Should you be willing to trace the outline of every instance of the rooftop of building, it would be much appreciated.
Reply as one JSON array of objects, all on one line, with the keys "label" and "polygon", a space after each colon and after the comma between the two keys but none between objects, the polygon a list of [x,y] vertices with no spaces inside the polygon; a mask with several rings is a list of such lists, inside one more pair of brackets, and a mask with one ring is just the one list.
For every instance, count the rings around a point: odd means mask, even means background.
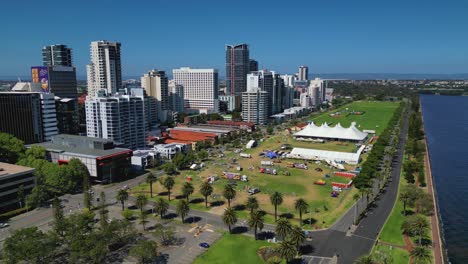
[{"label": "rooftop of building", "polygon": [[10,176],[8,175],[23,173],[32,172],[36,169],[32,168],[23,166],[12,164],[0,162],[0,179],[1,177]]},{"label": "rooftop of building", "polygon": [[203,133],[204,133],[225,134],[235,130],[235,129],[227,127],[219,126],[208,125],[200,124],[196,124],[198,125],[182,126],[178,126],[171,129],[171,131],[189,131]]},{"label": "rooftop of building", "polygon": [[207,121],[208,124],[218,125],[235,126],[243,126],[254,127],[255,125],[255,124],[251,122],[233,121],[225,121],[217,120],[213,120],[211,121]]}]

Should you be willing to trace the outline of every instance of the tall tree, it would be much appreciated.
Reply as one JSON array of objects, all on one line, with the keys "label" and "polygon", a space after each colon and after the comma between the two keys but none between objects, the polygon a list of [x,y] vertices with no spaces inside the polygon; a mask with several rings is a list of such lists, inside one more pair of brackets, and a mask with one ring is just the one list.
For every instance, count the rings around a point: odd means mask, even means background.
[{"label": "tall tree", "polygon": [[185,200],[179,200],[176,207],[176,212],[181,218],[183,224],[184,222],[184,220],[190,210],[189,203]]},{"label": "tall tree", "polygon": [[274,192],[274,193],[270,195],[270,200],[275,209],[275,221],[277,221],[277,207],[282,204],[283,200],[283,196],[282,194],[278,192]]},{"label": "tall tree", "polygon": [[298,212],[299,210],[300,222],[301,226],[303,224],[302,217],[303,212],[307,212],[306,211],[308,207],[308,204],[304,199],[300,198],[295,201],[295,208]]},{"label": "tall tree", "polygon": [[133,256],[138,259],[138,263],[140,264],[153,263],[156,258],[158,255],[157,244],[155,241],[147,240],[139,240],[136,244],[136,245],[131,248],[129,252],[130,255]]},{"label": "tall tree", "polygon": [[253,211],[259,208],[259,204],[257,198],[253,196],[249,196],[247,201],[246,204],[246,208],[249,209],[251,214],[253,213]]},{"label": "tall tree", "polygon": [[101,192],[100,195],[99,213],[100,217],[100,224],[103,229],[107,226],[108,222],[108,212],[106,208],[106,197],[104,192]]},{"label": "tall tree", "polygon": [[402,191],[399,195],[399,199],[403,204],[403,213],[406,217],[407,212],[406,209],[406,207],[411,198],[411,196],[408,192]]},{"label": "tall tree", "polygon": [[359,209],[358,208],[358,200],[362,197],[357,193],[356,192],[353,196],[353,200],[356,202],[354,208],[355,208],[354,216],[354,220],[353,222],[355,226],[357,223],[357,217]]},{"label": "tall tree", "polygon": [[297,250],[295,244],[292,242],[288,240],[284,240],[282,241],[281,241],[278,247],[278,252],[282,258],[283,258],[289,263],[292,261],[297,254]]},{"label": "tall tree", "polygon": [[142,211],[140,211],[139,217],[139,221],[143,228],[143,231],[147,230],[146,229],[147,216],[146,212]]},{"label": "tall tree", "polygon": [[236,194],[236,192],[233,185],[231,184],[226,184],[223,191],[223,196],[227,199],[228,203],[228,207],[230,207],[230,204],[231,200],[235,198]]},{"label": "tall tree", "polygon": [[161,219],[162,219],[167,212],[169,208],[169,203],[165,200],[163,198],[159,198],[156,203],[154,210],[159,214]]},{"label": "tall tree", "polygon": [[292,230],[292,226],[288,219],[284,218],[281,218],[277,221],[276,226],[276,231],[275,229],[276,234],[284,240],[291,231]]},{"label": "tall tree", "polygon": [[254,235],[256,241],[257,239],[257,230],[262,230],[264,226],[264,222],[263,213],[259,211],[255,210],[250,213],[250,217],[248,221],[248,224],[250,228],[254,228]]},{"label": "tall tree", "polygon": [[234,209],[230,207],[229,207],[225,209],[222,218],[223,222],[227,225],[230,233],[232,232],[231,227],[233,225],[236,223],[237,223],[237,217],[236,213]]},{"label": "tall tree", "polygon": [[25,198],[24,185],[21,185],[18,187],[17,196],[20,208],[23,208]]},{"label": "tall tree", "polygon": [[50,263],[53,259],[53,253],[56,247],[56,242],[49,236],[41,231],[36,227],[31,227],[27,228],[19,229],[13,232],[11,236],[7,237],[3,246],[3,260],[7,263]]},{"label": "tall tree", "polygon": [[204,182],[201,186],[200,189],[200,193],[204,196],[205,200],[205,207],[208,208],[208,204],[207,206],[208,200],[208,196],[210,196],[211,195],[213,191],[213,187],[208,182]]},{"label": "tall tree", "polygon": [[64,215],[60,200],[56,197],[55,197],[52,203],[54,219],[53,225],[53,229],[56,234],[60,237],[63,238],[66,227],[66,224]]},{"label": "tall tree", "polygon": [[150,188],[150,197],[153,197],[153,183],[157,181],[157,177],[151,172],[147,175],[146,179],[146,183],[148,183]]},{"label": "tall tree", "polygon": [[193,195],[194,189],[194,188],[193,184],[189,182],[185,182],[182,188],[182,192],[184,197],[185,195],[187,202],[189,202],[189,198],[192,193]]},{"label": "tall tree", "polygon": [[116,197],[117,200],[120,201],[122,208],[122,212],[125,208],[125,201],[128,200],[129,195],[127,191],[124,189],[120,189],[117,194]]},{"label": "tall tree", "polygon": [[140,210],[140,212],[143,212],[144,208],[148,202],[148,201],[145,195],[141,194],[140,194],[137,196],[136,205]]},{"label": "tall tree", "polygon": [[20,159],[23,158],[24,154],[26,150],[24,143],[24,142],[15,137],[10,134],[4,133],[0,133],[0,162],[4,162],[14,164]]},{"label": "tall tree", "polygon": [[426,247],[422,246],[417,246],[411,251],[410,256],[412,257],[413,263],[418,264],[420,264],[431,263],[432,255],[431,253]]},{"label": "tall tree", "polygon": [[167,189],[168,195],[168,199],[170,202],[171,195],[171,191],[175,184],[174,178],[170,176],[169,176],[167,177],[166,177],[163,183],[164,187]]},{"label": "tall tree", "polygon": [[291,232],[288,237],[289,240],[295,244],[298,252],[299,252],[300,245],[306,240],[306,236],[304,232],[300,226],[293,226]]}]

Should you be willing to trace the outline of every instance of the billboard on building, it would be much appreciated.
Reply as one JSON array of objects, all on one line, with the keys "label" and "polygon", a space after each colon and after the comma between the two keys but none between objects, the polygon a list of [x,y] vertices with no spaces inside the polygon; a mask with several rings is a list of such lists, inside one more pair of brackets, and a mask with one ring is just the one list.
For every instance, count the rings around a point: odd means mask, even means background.
[{"label": "billboard on building", "polygon": [[39,83],[41,84],[41,88],[44,93],[48,93],[50,92],[49,87],[49,78],[48,67],[42,66],[33,66],[35,67],[31,67],[32,81],[34,83]]}]

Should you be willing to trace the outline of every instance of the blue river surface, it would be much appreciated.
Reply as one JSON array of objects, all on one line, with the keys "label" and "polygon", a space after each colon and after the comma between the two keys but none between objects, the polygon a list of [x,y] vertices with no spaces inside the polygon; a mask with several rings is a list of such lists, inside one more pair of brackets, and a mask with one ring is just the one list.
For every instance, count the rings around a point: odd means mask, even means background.
[{"label": "blue river surface", "polygon": [[426,135],[428,143],[433,178],[438,200],[446,248],[448,253],[450,263],[468,263],[468,97],[464,96],[454,96],[420,95]]}]

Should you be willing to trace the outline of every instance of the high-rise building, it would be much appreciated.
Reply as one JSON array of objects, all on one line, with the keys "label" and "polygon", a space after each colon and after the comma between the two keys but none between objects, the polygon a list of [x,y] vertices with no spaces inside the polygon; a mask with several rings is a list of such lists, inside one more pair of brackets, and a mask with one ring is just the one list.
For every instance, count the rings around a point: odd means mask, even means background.
[{"label": "high-rise building", "polygon": [[157,107],[158,119],[163,122],[167,120],[168,110],[170,110],[169,103],[169,96],[168,79],[164,71],[156,70],[153,69],[141,77],[141,86],[146,90],[146,94],[151,97],[155,98],[157,103]]},{"label": "high-rise building", "polygon": [[91,137],[108,139],[123,144],[127,147],[132,149],[145,148],[146,126],[145,121],[147,112],[144,107],[145,103],[141,97],[136,96],[119,94],[113,95],[109,95],[103,91],[93,97],[88,97],[85,104],[86,110],[86,116],[87,136]]},{"label": "high-rise building", "polygon": [[267,70],[260,70],[262,71],[253,72],[247,75],[247,90],[251,90],[258,87],[261,91],[265,91],[267,97],[266,112],[268,116],[272,115],[274,107],[273,106],[274,86],[274,82],[273,77],[274,73]]},{"label": "high-rise building", "polygon": [[61,44],[58,44],[54,45],[45,46],[42,48],[43,66],[63,66],[72,67],[72,58],[71,49],[66,46],[66,45]]},{"label": "high-rise building", "polygon": [[258,71],[259,67],[258,66],[258,61],[254,60],[255,59],[250,59],[249,62],[249,72]]},{"label": "high-rise building", "polygon": [[242,120],[246,122],[250,122],[261,125],[266,124],[268,119],[267,106],[269,97],[267,92],[262,90],[259,86],[255,87],[254,84],[257,83],[258,76],[253,75],[249,75],[248,80],[251,79],[253,80],[250,82],[251,86],[248,86],[247,91],[242,94]]},{"label": "high-rise building", "polygon": [[294,87],[295,83],[295,77],[294,75],[290,75],[284,74],[286,75],[281,75],[281,77],[283,80],[284,81],[284,85],[290,87]]},{"label": "high-rise building", "polygon": [[170,110],[174,112],[184,112],[184,88],[182,85],[178,84],[173,80],[169,81],[169,100]]},{"label": "high-rise building", "polygon": [[272,72],[273,82],[272,104],[272,110],[271,114],[274,114],[279,113],[283,111],[283,97],[285,96],[284,85],[283,79],[282,79],[278,73]]},{"label": "high-rise building", "polygon": [[226,45],[226,79],[227,95],[241,95],[241,93],[246,91],[246,81],[247,75],[250,71],[249,49],[247,44],[241,44],[237,45]]},{"label": "high-rise building", "polygon": [[111,42],[104,40],[91,42],[91,46],[90,50],[91,54],[91,61],[87,68],[88,96],[93,97],[97,91],[103,89],[110,93],[116,93],[122,86],[121,61],[121,53],[120,55],[121,45],[119,42]]},{"label": "high-rise building", "polygon": [[298,76],[298,80],[300,81],[304,81],[308,80],[308,66],[300,66],[299,69]]},{"label": "high-rise building", "polygon": [[79,133],[79,129],[78,110],[78,104],[76,99],[55,97],[56,112],[58,133],[61,134],[70,134],[74,135]]},{"label": "high-rise building", "polygon": [[226,95],[219,96],[219,102],[224,102],[226,106],[226,111],[233,111],[240,108],[241,99],[240,96]]},{"label": "high-rise building", "polygon": [[184,99],[185,105],[184,107],[187,111],[204,113],[213,112],[219,112],[218,85],[218,72],[214,69],[193,69],[185,67],[183,68],[173,70],[173,78],[176,84],[183,86],[184,92]]},{"label": "high-rise building", "polygon": [[311,95],[312,96],[315,103],[314,105],[317,106],[322,103],[325,99],[326,95],[326,88],[324,84],[324,80],[323,80],[319,78],[315,78],[315,79],[310,81],[309,84],[308,91],[309,89],[309,95]]},{"label": "high-rise building", "polygon": [[53,94],[49,94],[33,92],[0,92],[0,132],[9,133],[22,140],[27,144],[42,142],[47,141],[54,135],[58,134],[55,103]]},{"label": "high-rise building", "polygon": [[76,99],[78,95],[77,94],[77,88],[76,71],[75,67],[67,66],[33,66],[31,68],[32,82],[40,84],[42,90],[39,92],[48,93],[52,93],[56,96],[63,98],[69,98]]}]

